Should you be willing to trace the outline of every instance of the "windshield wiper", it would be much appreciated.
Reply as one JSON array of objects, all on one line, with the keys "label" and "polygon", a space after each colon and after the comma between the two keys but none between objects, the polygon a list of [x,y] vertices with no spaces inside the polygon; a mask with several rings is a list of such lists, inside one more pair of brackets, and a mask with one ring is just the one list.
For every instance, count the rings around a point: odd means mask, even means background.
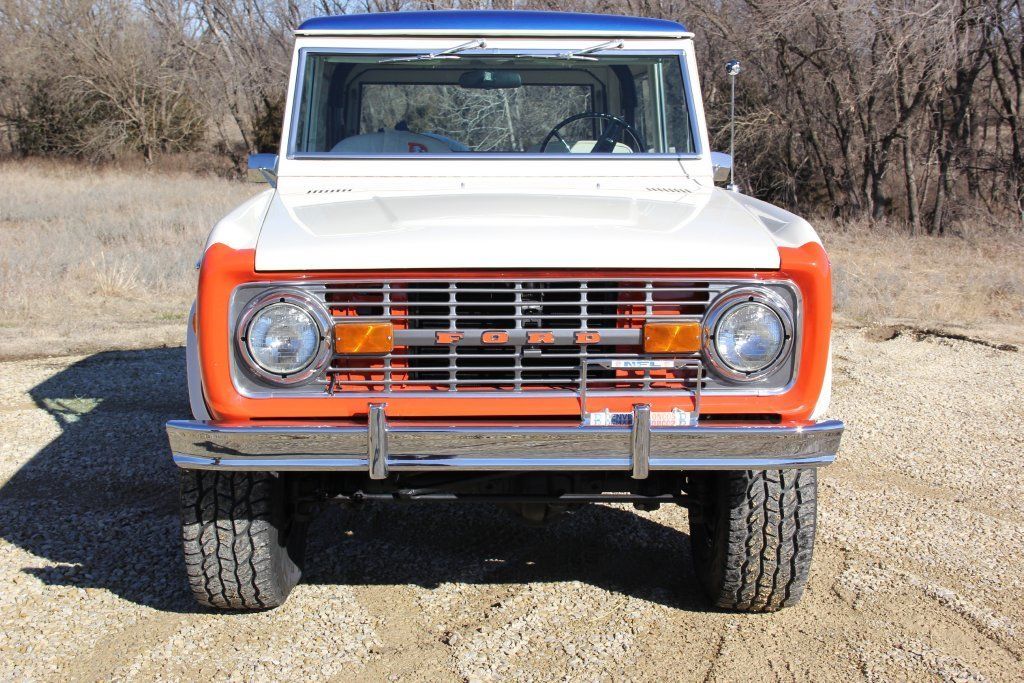
[{"label": "windshield wiper", "polygon": [[599,59],[588,55],[604,50],[622,49],[625,43],[621,40],[613,40],[586,48],[555,54],[540,54],[532,53],[515,55],[516,58],[527,58],[550,59],[594,61]]},{"label": "windshield wiper", "polygon": [[416,55],[391,58],[381,60],[377,63],[407,62],[416,61],[444,59],[460,59],[458,53],[472,49],[486,47],[486,42],[481,39],[477,39],[441,51]]}]

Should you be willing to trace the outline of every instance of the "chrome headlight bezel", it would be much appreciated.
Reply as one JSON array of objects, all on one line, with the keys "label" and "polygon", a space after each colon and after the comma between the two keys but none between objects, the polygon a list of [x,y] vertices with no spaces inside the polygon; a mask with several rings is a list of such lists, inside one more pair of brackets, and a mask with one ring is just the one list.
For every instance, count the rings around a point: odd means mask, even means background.
[{"label": "chrome headlight bezel", "polygon": [[[765,378],[778,370],[789,358],[794,344],[794,315],[789,303],[776,292],[764,287],[752,286],[741,286],[728,291],[716,298],[706,313],[702,327],[702,351],[705,359],[715,374],[725,379],[736,382],[752,382]],[[732,368],[719,354],[717,346],[718,327],[726,313],[738,306],[748,303],[758,303],[770,309],[781,321],[784,335],[783,342],[777,355],[770,363],[759,370],[751,372],[746,372]]]},{"label": "chrome headlight bezel", "polygon": [[[245,366],[252,374],[269,383],[283,386],[300,384],[309,381],[320,374],[331,360],[332,352],[333,320],[321,301],[301,290],[281,288],[269,290],[251,300],[244,308],[239,316],[235,329],[236,344],[240,356],[245,362]],[[249,330],[253,321],[260,312],[269,306],[281,303],[287,304],[297,307],[309,316],[317,326],[319,337],[319,344],[316,352],[308,363],[300,369],[292,373],[282,374],[269,371],[258,363],[251,352],[248,341]]]}]

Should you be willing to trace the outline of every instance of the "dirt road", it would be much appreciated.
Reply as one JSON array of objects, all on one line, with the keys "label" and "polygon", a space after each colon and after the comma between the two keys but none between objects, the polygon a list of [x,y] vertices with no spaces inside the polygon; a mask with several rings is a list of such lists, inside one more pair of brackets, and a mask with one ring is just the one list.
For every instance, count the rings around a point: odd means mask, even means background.
[{"label": "dirt road", "polygon": [[187,414],[181,349],[159,349],[0,363],[0,679],[202,678],[379,680],[744,679],[892,679],[1011,680],[1024,672],[1024,438],[1024,354],[907,332],[887,342],[848,328],[835,336],[835,414],[849,425],[839,462],[822,472],[819,534],[811,583],[800,606],[772,615],[736,615],[709,611],[692,579],[684,510],[669,507],[648,514],[623,506],[592,507],[541,529],[527,528],[505,512],[485,506],[370,506],[356,513],[332,508],[314,525],[307,577],[279,611],[249,615],[212,614],[195,609],[183,580],[177,534],[176,475],[165,450],[162,423]]}]

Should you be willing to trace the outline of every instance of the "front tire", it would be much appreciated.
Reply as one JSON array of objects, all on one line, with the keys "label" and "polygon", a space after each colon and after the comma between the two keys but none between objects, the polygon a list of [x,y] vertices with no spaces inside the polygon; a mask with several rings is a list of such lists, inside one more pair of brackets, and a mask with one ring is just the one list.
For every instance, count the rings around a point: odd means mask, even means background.
[{"label": "front tire", "polygon": [[306,531],[306,524],[296,521],[283,478],[273,473],[181,470],[181,491],[182,531],[186,571],[193,594],[200,604],[214,608],[240,610],[259,610],[280,606],[301,577]]},{"label": "front tire", "polygon": [[690,512],[690,538],[696,574],[705,591],[717,607],[747,612],[770,612],[796,604],[802,596],[809,574],[816,528],[817,472],[812,468],[779,470],[697,473],[691,479],[690,493],[695,503]]}]

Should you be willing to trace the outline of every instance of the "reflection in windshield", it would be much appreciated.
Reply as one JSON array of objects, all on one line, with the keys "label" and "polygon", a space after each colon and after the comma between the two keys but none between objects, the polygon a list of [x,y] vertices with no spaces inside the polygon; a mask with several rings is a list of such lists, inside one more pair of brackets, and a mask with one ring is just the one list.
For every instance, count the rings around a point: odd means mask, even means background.
[{"label": "reflection in windshield", "polygon": [[534,143],[538,143],[549,131],[553,122],[558,122],[578,112],[592,109],[592,89],[587,86],[561,86],[529,85],[515,89],[485,90],[464,89],[456,85],[408,85],[382,84],[364,86],[361,112],[360,133],[379,131],[393,127],[446,138],[459,146],[452,151],[469,151],[494,152],[527,150]]}]

